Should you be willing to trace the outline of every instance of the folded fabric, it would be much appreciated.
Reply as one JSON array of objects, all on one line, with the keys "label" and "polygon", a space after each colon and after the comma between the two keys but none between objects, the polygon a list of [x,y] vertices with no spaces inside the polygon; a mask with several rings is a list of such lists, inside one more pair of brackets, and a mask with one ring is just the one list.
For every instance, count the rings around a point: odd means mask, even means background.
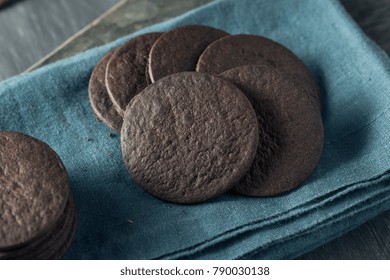
[{"label": "folded fabric", "polygon": [[[227,0],[214,2],[169,21],[153,26],[104,46],[96,48],[30,73],[21,75],[0,83],[0,129],[24,132],[48,143],[61,157],[68,171],[78,213],[78,226],[72,245],[66,256],[67,259],[181,259],[293,258],[340,235],[390,207],[390,64],[387,55],[368,39],[349,16],[338,1],[284,0],[246,0],[240,1]],[[322,112],[325,130],[325,143],[322,157],[314,172],[302,186],[284,195],[266,198],[257,198],[226,194],[204,203],[193,205],[180,205],[164,202],[150,196],[132,181],[128,174],[121,157],[119,137],[95,119],[89,105],[87,89],[89,77],[95,64],[110,49],[141,33],[168,30],[174,27],[189,24],[202,24],[217,27],[233,34],[244,33],[266,36],[283,44],[295,52],[308,66],[319,83],[322,93]]]}]

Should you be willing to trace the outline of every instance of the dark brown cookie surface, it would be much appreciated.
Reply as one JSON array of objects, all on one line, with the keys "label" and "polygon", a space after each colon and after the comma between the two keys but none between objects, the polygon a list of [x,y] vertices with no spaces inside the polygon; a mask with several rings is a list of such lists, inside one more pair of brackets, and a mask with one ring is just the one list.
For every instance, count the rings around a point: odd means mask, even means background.
[{"label": "dark brown cookie surface", "polygon": [[67,232],[67,237],[61,247],[60,247],[56,250],[51,252],[47,257],[47,259],[56,260],[62,259],[65,255],[71,244],[77,228],[76,226],[77,224],[77,216],[75,212],[74,211],[72,219],[72,223]]},{"label": "dark brown cookie surface", "polygon": [[149,193],[163,200],[179,203],[196,203],[216,196],[231,188],[246,173],[254,158],[258,141],[258,126],[256,116],[250,103],[243,93],[231,83],[217,77],[208,74],[192,72],[184,72],[168,76],[149,86],[132,100],[127,109],[124,118],[124,122],[121,133],[121,147],[124,161],[133,179]]},{"label": "dark brown cookie surface", "polygon": [[74,205],[72,197],[68,202],[67,206],[64,212],[63,217],[64,217],[50,233],[50,235],[46,238],[46,242],[43,242],[37,246],[34,250],[29,250],[31,251],[20,258],[22,259],[34,259],[38,260],[45,259],[49,259],[51,254],[58,251],[65,245],[68,238],[70,234],[73,230],[73,224],[75,221],[75,217],[76,211]]},{"label": "dark brown cookie surface", "polygon": [[320,95],[318,87],[310,72],[304,63],[293,53],[288,49],[280,44],[264,37],[253,35],[242,34],[229,36],[217,40],[209,45],[200,57],[196,69],[199,72],[204,72],[218,74],[233,68],[246,65],[261,64],[265,62],[290,75],[298,83],[304,86],[307,92],[316,104],[320,107]]},{"label": "dark brown cookie surface", "polygon": [[221,30],[206,26],[193,25],[191,26],[185,26],[176,28],[162,35],[155,43],[150,51],[149,60],[149,75],[152,82],[156,81],[168,75],[180,72],[189,71],[195,71],[196,65],[199,57],[209,44],[216,40],[229,34]]},{"label": "dark brown cookie surface", "polygon": [[111,57],[106,68],[106,86],[110,97],[117,111],[123,116],[126,107],[130,100],[147,86],[147,79],[145,76],[148,60],[149,52],[154,42],[160,37],[161,33],[149,33],[134,38],[129,41],[117,49]]},{"label": "dark brown cookie surface", "polygon": [[321,155],[323,143],[323,129],[321,116],[317,107],[310,99],[301,87],[297,86],[288,75],[271,67],[254,65],[234,68],[221,74],[221,76],[232,82],[244,92],[252,103],[259,121],[259,144],[256,156],[250,169],[246,176],[242,178],[235,188],[236,191],[242,194],[254,196],[270,196],[280,194],[291,190],[303,182],[311,173],[315,167]]},{"label": "dark brown cookie surface", "polygon": [[20,133],[12,132],[0,132],[0,246],[0,250],[4,250],[20,246],[40,237],[51,229],[56,223],[63,212],[69,196],[69,185],[67,173],[60,159],[54,151],[46,144],[34,138]]},{"label": "dark brown cookie surface", "polygon": [[52,238],[54,242],[52,242],[51,246],[46,246],[45,250],[33,256],[36,259],[61,259],[70,245],[74,235],[76,228],[76,211],[72,201],[72,203],[68,210],[68,215],[69,217],[66,223],[63,227],[63,230],[57,232],[53,232],[53,236]]},{"label": "dark brown cookie surface", "polygon": [[33,242],[29,243],[24,246],[11,250],[0,252],[0,259],[38,259],[34,257],[51,247],[56,243],[58,238],[65,229],[66,231],[66,226],[70,217],[70,202],[68,201],[67,205],[63,213],[54,227],[49,232]]},{"label": "dark brown cookie surface", "polygon": [[110,98],[105,84],[106,66],[114,51],[114,49],[105,55],[99,62],[95,67],[91,75],[88,88],[90,104],[93,111],[98,120],[102,121],[106,125],[116,131],[120,132],[122,126],[123,118],[117,111],[114,106]]}]

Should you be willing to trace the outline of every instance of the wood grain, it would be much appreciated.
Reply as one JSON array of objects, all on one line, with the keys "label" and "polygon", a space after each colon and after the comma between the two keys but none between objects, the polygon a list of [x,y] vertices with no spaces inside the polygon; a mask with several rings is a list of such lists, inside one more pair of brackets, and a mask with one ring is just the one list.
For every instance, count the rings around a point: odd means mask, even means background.
[{"label": "wood grain", "polygon": [[0,9],[0,81],[22,72],[28,67],[43,57],[59,45],[67,38],[78,31],[118,1],[117,0],[25,0],[12,0],[2,9]]},{"label": "wood grain", "polygon": [[160,22],[164,21],[179,15],[189,10],[212,1],[210,0],[192,0],[188,1],[176,0],[127,0],[119,3],[115,10],[111,13],[105,16],[98,18],[78,34],[74,39],[67,42],[52,53],[36,63],[26,70],[30,71],[41,66],[75,54],[88,49],[94,47],[110,42],[148,26]]}]

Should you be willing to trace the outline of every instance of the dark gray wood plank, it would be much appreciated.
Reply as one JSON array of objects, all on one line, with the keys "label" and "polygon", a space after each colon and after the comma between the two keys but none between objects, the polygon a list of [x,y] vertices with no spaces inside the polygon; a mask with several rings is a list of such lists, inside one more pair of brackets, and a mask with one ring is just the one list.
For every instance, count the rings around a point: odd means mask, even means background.
[{"label": "dark gray wood plank", "polygon": [[390,0],[341,0],[346,9],[363,29],[367,35],[375,41],[379,45],[389,54],[390,52]]},{"label": "dark gray wood plank", "polygon": [[186,1],[178,0],[128,0],[120,4],[114,11],[107,15],[97,19],[73,40],[64,45],[54,53],[42,59],[27,70],[29,71],[41,66],[75,54],[93,47],[99,46],[134,32],[148,26],[174,17],[201,5],[211,2],[211,0],[190,0]]},{"label": "dark gray wood plank", "polygon": [[16,1],[14,0],[5,8],[0,10],[0,80],[4,79],[22,72],[28,67],[50,52],[59,45],[66,39],[78,31],[117,2],[117,0],[32,0]]},{"label": "dark gray wood plank", "polygon": [[346,234],[298,258],[304,260],[320,260],[324,259],[341,260],[390,260],[390,211],[387,211],[382,214],[360,226]]}]

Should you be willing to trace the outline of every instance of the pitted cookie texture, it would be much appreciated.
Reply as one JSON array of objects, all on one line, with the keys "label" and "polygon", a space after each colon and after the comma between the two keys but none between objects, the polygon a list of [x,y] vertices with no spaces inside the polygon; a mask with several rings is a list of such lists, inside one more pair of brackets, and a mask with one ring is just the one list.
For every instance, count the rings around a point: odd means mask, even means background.
[{"label": "pitted cookie texture", "polygon": [[199,58],[202,53],[210,43],[229,34],[224,31],[209,26],[195,25],[189,25],[176,28],[169,31],[162,35],[155,43],[150,51],[148,68],[151,81],[154,82],[168,75],[180,72],[189,71],[195,71],[196,65]]},{"label": "pitted cookie texture", "polygon": [[321,156],[323,144],[323,127],[320,112],[307,95],[303,88],[294,83],[288,75],[272,67],[261,65],[252,65],[234,68],[225,72],[220,75],[233,83],[244,92],[254,107],[259,123],[259,143],[255,159],[246,176],[235,186],[235,190],[242,194],[254,196],[270,196],[280,194],[294,189],[306,179],[312,172]]},{"label": "pitted cookie texture", "polygon": [[58,155],[45,143],[27,135],[15,132],[4,131],[0,133],[0,214],[0,250],[2,250],[20,246],[40,237],[54,227],[64,210],[69,197],[69,183],[66,171]]},{"label": "pitted cookie texture", "polygon": [[124,161],[132,178],[149,193],[163,200],[179,203],[195,203],[212,198],[228,190],[241,179],[251,165],[255,155],[258,141],[258,125],[255,113],[249,101],[239,89],[228,81],[208,74],[192,72],[184,72],[165,77],[149,86],[132,100],[127,108],[121,133],[121,147]]},{"label": "pitted cookie texture", "polygon": [[316,105],[320,108],[320,93],[317,85],[312,75],[306,66],[294,53],[284,46],[276,42],[262,36],[243,34],[227,36],[215,41],[208,46],[199,58],[196,69],[199,72],[204,72],[218,74],[230,69],[241,66],[259,64],[272,66],[288,74],[297,83],[301,85]]},{"label": "pitted cookie texture", "polygon": [[106,68],[106,86],[110,97],[118,113],[122,116],[130,100],[148,85],[147,78],[145,74],[147,68],[149,52],[154,42],[159,38],[162,33],[147,33],[134,38],[130,40],[118,48],[111,57]]}]

